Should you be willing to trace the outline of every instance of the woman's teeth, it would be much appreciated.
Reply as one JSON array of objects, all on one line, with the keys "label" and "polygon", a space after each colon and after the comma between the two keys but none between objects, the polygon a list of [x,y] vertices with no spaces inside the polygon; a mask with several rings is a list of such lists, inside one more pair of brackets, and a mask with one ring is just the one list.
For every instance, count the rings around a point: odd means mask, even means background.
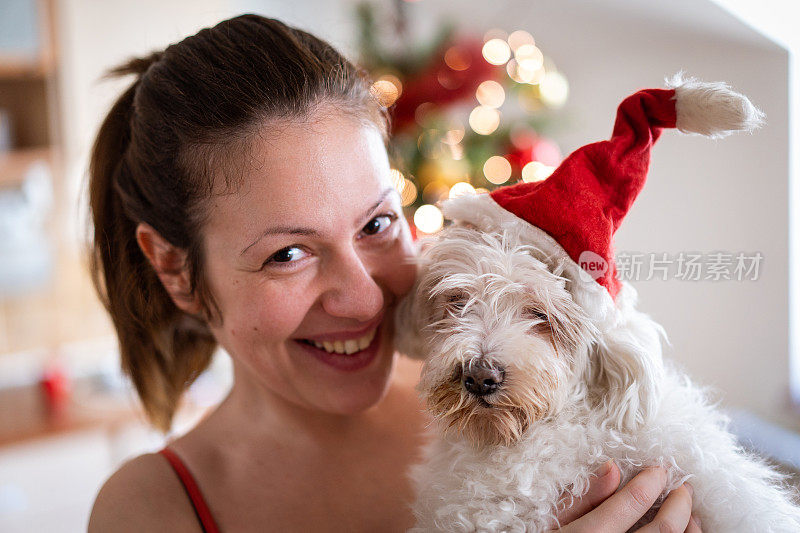
[{"label": "woman's teeth", "polygon": [[309,342],[316,347],[324,350],[330,353],[345,354],[352,354],[368,347],[376,334],[377,328],[375,328],[362,337],[356,339],[352,339],[344,341],[336,341],[332,342],[328,341],[321,342],[310,340]]}]

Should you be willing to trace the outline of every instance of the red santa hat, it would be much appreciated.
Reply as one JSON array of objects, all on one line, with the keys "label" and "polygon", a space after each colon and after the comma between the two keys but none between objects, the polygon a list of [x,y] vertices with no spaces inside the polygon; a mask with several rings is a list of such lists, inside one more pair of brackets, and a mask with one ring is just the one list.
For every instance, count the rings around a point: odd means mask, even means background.
[{"label": "red santa hat", "polygon": [[458,198],[444,202],[443,207],[446,217],[472,224],[485,231],[520,231],[523,241],[539,248],[554,262],[558,261],[563,271],[574,283],[573,292],[590,300],[616,298],[621,287],[613,255],[613,236],[645,183],[650,161],[650,151],[664,128],[676,128],[684,132],[720,138],[739,130],[751,131],[762,123],[763,115],[746,97],[733,91],[724,83],[706,83],[693,79],[683,80],[679,74],[670,81],[668,89],[646,89],[629,96],[619,106],[611,139],[580,147],[568,156],[545,181],[515,184],[497,189],[490,194]]}]

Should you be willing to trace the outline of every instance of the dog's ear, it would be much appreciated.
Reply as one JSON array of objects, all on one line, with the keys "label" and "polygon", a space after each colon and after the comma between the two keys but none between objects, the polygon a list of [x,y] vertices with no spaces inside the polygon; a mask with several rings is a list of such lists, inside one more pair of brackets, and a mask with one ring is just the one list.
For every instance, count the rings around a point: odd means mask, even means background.
[{"label": "dog's ear", "polygon": [[648,421],[654,415],[663,374],[662,346],[661,342],[665,335],[663,329],[646,315],[631,308],[622,312],[616,324],[609,330],[602,332],[589,353],[589,394],[596,407],[605,411],[607,419],[620,429],[633,429]]},{"label": "dog's ear", "polygon": [[438,283],[439,279],[425,281],[418,276],[417,280],[409,293],[400,301],[395,312],[395,348],[401,353],[415,359],[427,359],[428,351],[424,342],[422,332],[435,321],[433,305],[433,299],[431,295],[432,288]]},{"label": "dog's ear", "polygon": [[418,311],[416,303],[417,295],[416,285],[401,301],[397,307],[395,313],[395,331],[394,340],[396,350],[403,354],[415,359],[424,359],[425,355],[419,334],[420,328]]}]

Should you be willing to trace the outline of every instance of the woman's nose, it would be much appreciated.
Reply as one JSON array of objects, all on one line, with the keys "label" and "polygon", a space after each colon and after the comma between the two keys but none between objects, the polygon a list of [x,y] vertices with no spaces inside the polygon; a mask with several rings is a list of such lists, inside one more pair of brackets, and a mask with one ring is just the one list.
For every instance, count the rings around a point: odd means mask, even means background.
[{"label": "woman's nose", "polygon": [[369,266],[363,262],[355,250],[350,250],[346,255],[336,260],[336,266],[330,269],[328,276],[328,289],[322,294],[322,306],[327,313],[334,316],[352,318],[362,321],[367,321],[376,317],[384,307],[384,295],[381,287],[372,276]]}]

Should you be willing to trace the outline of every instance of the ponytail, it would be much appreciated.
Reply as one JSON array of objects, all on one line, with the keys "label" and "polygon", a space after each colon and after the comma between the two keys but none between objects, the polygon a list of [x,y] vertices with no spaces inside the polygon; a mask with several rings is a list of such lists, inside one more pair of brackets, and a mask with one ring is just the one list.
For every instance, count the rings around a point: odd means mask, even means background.
[{"label": "ponytail", "polygon": [[216,344],[205,323],[177,308],[139,247],[135,237],[138,223],[136,205],[125,205],[125,194],[120,186],[121,176],[130,173],[127,162],[135,95],[142,76],[163,54],[157,53],[146,58],[135,59],[112,70],[110,76],[137,74],[138,78],[114,104],[100,128],[91,155],[89,197],[94,231],[90,265],[93,282],[101,300],[110,315],[118,337],[122,369],[132,380],[149,421],[161,431],[168,432],[182,393],[209,364]]}]

